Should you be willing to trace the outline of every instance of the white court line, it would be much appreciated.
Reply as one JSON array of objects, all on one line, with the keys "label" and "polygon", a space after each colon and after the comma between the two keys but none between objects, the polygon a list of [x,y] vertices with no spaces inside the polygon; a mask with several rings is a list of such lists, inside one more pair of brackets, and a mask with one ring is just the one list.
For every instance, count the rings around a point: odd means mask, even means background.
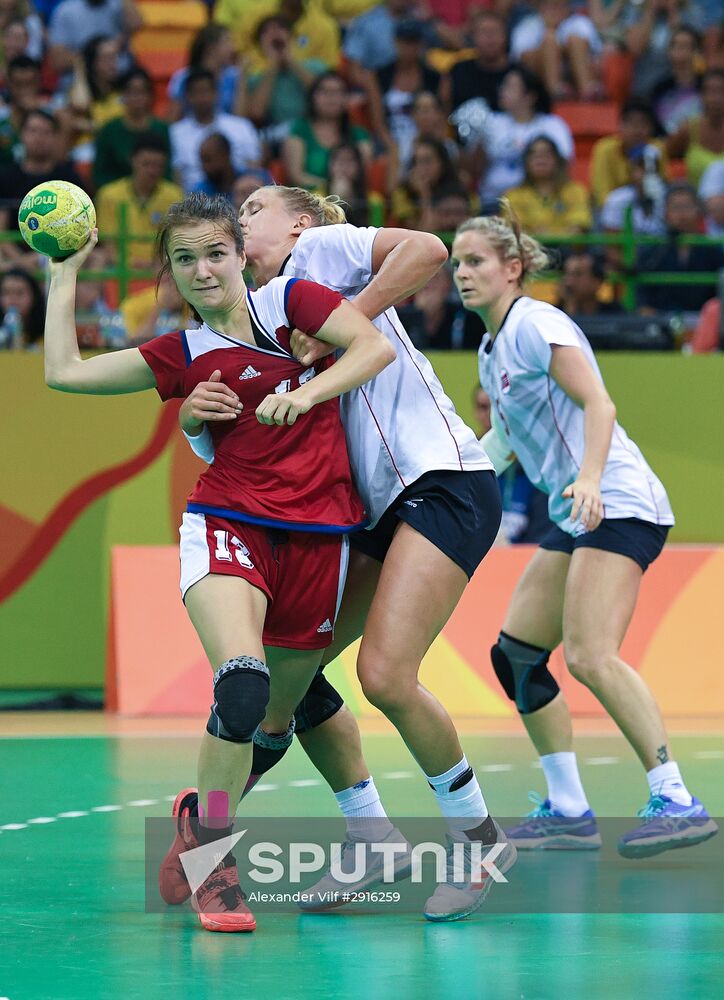
[{"label": "white court line", "polygon": [[[56,817],[38,817],[23,823],[10,823],[0,827],[0,831],[7,831],[25,829],[31,824],[45,824],[54,822]],[[154,799],[143,799],[131,800],[125,804],[130,807],[145,807],[157,804],[161,801],[171,802],[175,800],[176,795],[166,795],[162,800]],[[508,763],[480,765],[477,770],[488,773],[512,771],[515,765]],[[615,764],[621,762],[619,757],[585,757],[585,763],[593,766]],[[320,786],[323,782],[319,779],[299,779],[288,782],[288,786],[300,788]],[[404,771],[383,772],[381,777],[388,780],[402,780],[415,777],[412,772]],[[90,812],[103,813],[119,811],[123,809],[123,804],[109,804],[92,807]],[[701,751],[694,754],[697,759],[717,759],[724,758],[724,751]],[[281,785],[269,783],[259,783],[251,791],[256,792],[277,791]],[[73,810],[57,814],[58,818],[77,818],[89,815],[89,811]],[[538,759],[530,763],[532,768],[540,769],[542,765]]]},{"label": "white court line", "polygon": [[694,758],[703,760],[712,759],[720,759],[724,758],[724,751],[720,750],[705,750],[696,752],[693,755]]}]

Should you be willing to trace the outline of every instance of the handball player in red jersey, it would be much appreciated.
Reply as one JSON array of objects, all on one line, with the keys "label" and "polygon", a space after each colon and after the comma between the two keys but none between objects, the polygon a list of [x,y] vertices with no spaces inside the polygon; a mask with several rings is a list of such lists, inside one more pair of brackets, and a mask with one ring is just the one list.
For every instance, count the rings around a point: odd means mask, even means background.
[{"label": "handball player in red jersey", "polygon": [[[354,300],[354,307],[370,318],[396,352],[396,363],[339,400],[352,470],[371,524],[350,538],[350,568],[333,644],[325,653],[325,665],[364,632],[357,659],[357,671],[364,694],[394,724],[425,777],[448,828],[450,873],[425,903],[423,914],[430,921],[459,920],[481,907],[494,881],[470,867],[464,879],[453,877],[456,851],[472,857],[473,845],[500,846],[496,866],[504,873],[515,863],[516,852],[490,814],[474,770],[466,758],[450,715],[418,677],[424,655],[451,615],[467,583],[495,540],[501,517],[500,495],[491,461],[471,429],[463,423],[426,357],[413,346],[393,306],[425,285],[448,257],[443,243],[431,233],[348,225],[337,199],[290,187],[261,187],[247,198],[239,213],[254,282],[265,287],[282,276],[318,281]],[[357,724],[324,674],[317,674],[296,714],[297,728],[308,754],[330,784],[351,829],[350,841],[369,839],[361,822],[366,818],[377,842],[385,813],[362,755]],[[236,420],[232,399],[218,403],[220,411],[204,411],[204,396],[210,391],[207,383],[198,387],[180,409],[181,424],[197,454],[213,463],[215,450],[209,437],[218,421]],[[373,864],[368,864],[363,881],[352,886],[337,881],[330,870],[309,892],[305,909],[325,909],[333,898],[375,885]],[[296,330],[291,344],[304,363],[313,363],[329,349]],[[262,762],[255,747],[253,776],[274,764],[269,750]],[[167,874],[173,875],[173,859],[168,856]]]},{"label": "handball player in red jersey", "polygon": [[[156,388],[162,399],[186,397],[198,382],[214,373],[239,396],[238,420],[214,427],[216,459],[193,489],[181,529],[181,589],[187,609],[213,668],[214,700],[199,757],[197,818],[185,827],[186,848],[225,838],[250,771],[253,740],[263,722],[270,739],[291,737],[293,713],[318,668],[324,648],[329,645],[345,574],[348,533],[365,523],[363,507],[353,488],[336,396],[368,381],[394,360],[394,352],[373,325],[338,294],[309,281],[279,278],[253,294],[243,284],[244,242],[233,208],[224,198],[195,194],[171,207],[159,231],[159,248],[164,270],[170,271],[181,294],[202,320],[201,329],[166,334],[141,347],[82,360],[78,350],[74,313],[77,274],[97,241],[97,230],[83,249],[63,261],[52,261],[45,336],[45,380],[52,388],[75,393],[110,395]],[[216,931],[250,931],[256,925],[243,897],[233,856],[227,855],[192,897],[203,927]],[[288,339],[296,327],[344,351],[336,362],[305,366],[294,359]]]}]

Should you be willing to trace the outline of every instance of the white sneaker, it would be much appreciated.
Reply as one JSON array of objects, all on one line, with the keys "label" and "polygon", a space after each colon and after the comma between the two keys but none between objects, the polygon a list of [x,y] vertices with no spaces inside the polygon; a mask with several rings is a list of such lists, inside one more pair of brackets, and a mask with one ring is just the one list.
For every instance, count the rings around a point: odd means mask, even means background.
[{"label": "white sneaker", "polygon": [[[470,872],[472,846],[481,842],[455,842],[448,837],[447,872],[447,880],[439,885],[431,897],[427,900],[423,913],[424,917],[431,921],[451,921],[464,918],[479,908],[490,891],[495,880],[489,871],[483,868],[479,874]],[[497,834],[496,845],[504,844],[503,849],[490,861],[501,874],[505,874],[517,861],[517,851],[514,845],[508,841],[502,828],[495,822]],[[461,844],[465,868],[465,878],[461,881],[455,879],[456,855],[460,855],[460,846],[455,853],[454,848],[456,843]],[[483,861],[495,845],[482,845],[482,857]]]},{"label": "white sneaker", "polygon": [[384,883],[384,856],[381,852],[368,850],[372,843],[392,843],[405,845],[405,853],[396,853],[394,859],[394,883],[409,878],[411,870],[411,847],[402,833],[396,828],[392,828],[386,835],[373,841],[362,839],[350,839],[343,843],[338,868],[343,872],[353,872],[357,866],[358,858],[358,845],[365,845],[366,863],[363,877],[352,883],[339,880],[330,870],[314,885],[303,891],[304,897],[297,904],[303,911],[318,912],[337,908],[361,900],[354,898],[356,894]]}]

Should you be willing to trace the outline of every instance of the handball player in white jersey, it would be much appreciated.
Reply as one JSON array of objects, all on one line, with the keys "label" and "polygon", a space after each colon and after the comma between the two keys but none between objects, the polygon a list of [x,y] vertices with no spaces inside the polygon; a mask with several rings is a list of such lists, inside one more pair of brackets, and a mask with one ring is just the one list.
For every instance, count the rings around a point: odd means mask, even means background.
[{"label": "handball player in white jersey", "polygon": [[[372,527],[353,536],[346,590],[326,664],[364,632],[356,667],[366,697],[392,721],[423,771],[449,824],[452,859],[453,842],[494,844],[503,834],[489,815],[479,784],[463,753],[452,721],[443,707],[417,680],[421,660],[453,611],[470,577],[495,539],[500,520],[500,498],[491,462],[444,392],[427,359],[413,347],[392,306],[424,285],[448,257],[443,246],[434,235],[391,229],[360,228],[345,224],[342,209],[331,199],[323,199],[299,188],[265,187],[251,194],[240,213],[249,267],[258,286],[280,275],[315,279],[346,296],[385,334],[397,353],[388,378],[378,377],[340,401],[353,474]],[[491,884],[489,877],[456,884],[451,878],[426,903],[425,916],[432,920],[458,919],[478,908]],[[347,715],[338,736],[309,754],[325,776],[329,776],[330,757],[354,724]],[[291,342],[304,365],[316,363],[323,355],[311,339],[297,333]],[[206,388],[200,386],[196,401],[186,400],[180,419],[206,413],[212,421],[216,415],[204,407]],[[374,789],[365,778],[368,795],[364,816],[384,816]],[[495,864],[504,871],[514,862],[514,851],[507,843]],[[233,403],[217,418],[234,420]],[[196,441],[195,451],[209,459],[202,442]]]},{"label": "handball player in white jersey", "polygon": [[555,526],[543,540],[519,582],[492,654],[493,667],[508,697],[513,700],[538,751],[548,786],[548,796],[520,825],[507,832],[518,847],[592,849],[601,845],[600,835],[577,771],[569,709],[547,665],[550,653],[562,640],[568,670],[594,693],[629,741],[647,772],[650,799],[640,814],[645,822],[619,839],[618,850],[624,857],[639,858],[701,842],[718,831],[702,804],[690,794],[670,753],[661,714],[644,680],[620,658],[620,647],[634,610],[642,575],[660,553],[674,519],[664,487],[618,422],[589,343],[579,328],[561,310],[523,295],[523,280],[547,265],[546,253],[531,237],[520,233],[514,220],[491,217],[470,219],[458,228],[452,250],[452,265],[464,307],[480,315],[486,330],[479,352],[479,381],[492,400],[493,427],[482,440],[500,472],[516,456],[531,483],[549,496],[549,514]]}]

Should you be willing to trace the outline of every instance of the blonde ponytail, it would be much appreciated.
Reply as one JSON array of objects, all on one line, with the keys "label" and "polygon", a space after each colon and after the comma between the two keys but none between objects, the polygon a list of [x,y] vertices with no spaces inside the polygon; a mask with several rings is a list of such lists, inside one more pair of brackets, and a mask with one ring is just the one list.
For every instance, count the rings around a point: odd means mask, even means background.
[{"label": "blonde ponytail", "polygon": [[541,244],[531,236],[521,231],[519,222],[511,205],[507,198],[500,198],[500,215],[478,217],[467,220],[458,227],[456,236],[467,231],[478,232],[488,240],[503,260],[520,259],[522,266],[520,284],[550,266],[550,256]]},{"label": "blonde ponytail", "polygon": [[292,214],[309,214],[313,220],[313,226],[319,226],[346,223],[346,216],[343,206],[344,202],[336,195],[325,196],[297,187],[279,186],[268,186],[266,189],[274,192],[281,197],[288,212]]}]

